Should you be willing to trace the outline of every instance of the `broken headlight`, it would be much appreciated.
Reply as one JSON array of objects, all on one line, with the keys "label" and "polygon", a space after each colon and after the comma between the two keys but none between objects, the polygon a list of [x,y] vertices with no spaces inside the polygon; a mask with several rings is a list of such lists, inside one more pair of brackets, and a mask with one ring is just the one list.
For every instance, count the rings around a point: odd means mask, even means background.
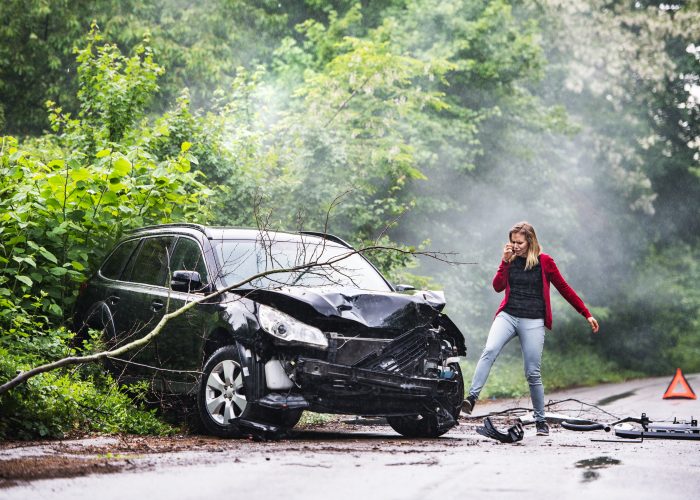
[{"label": "broken headlight", "polygon": [[292,317],[273,308],[260,304],[258,310],[258,317],[261,328],[271,335],[278,339],[291,343],[307,345],[323,349],[328,348],[328,341],[326,337],[320,329],[306,324]]}]

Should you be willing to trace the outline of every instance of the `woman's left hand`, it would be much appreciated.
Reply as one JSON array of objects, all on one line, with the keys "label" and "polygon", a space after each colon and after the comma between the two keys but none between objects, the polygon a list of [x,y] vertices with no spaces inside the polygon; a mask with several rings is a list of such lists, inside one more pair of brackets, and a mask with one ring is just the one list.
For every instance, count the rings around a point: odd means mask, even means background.
[{"label": "woman's left hand", "polygon": [[599,329],[599,325],[597,321],[594,317],[591,316],[587,318],[587,321],[590,323],[593,333],[598,333]]}]

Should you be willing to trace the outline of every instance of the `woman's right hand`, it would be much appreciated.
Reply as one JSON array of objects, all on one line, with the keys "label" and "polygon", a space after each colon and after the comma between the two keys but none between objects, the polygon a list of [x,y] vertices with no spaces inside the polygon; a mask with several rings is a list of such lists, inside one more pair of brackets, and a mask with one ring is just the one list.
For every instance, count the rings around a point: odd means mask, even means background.
[{"label": "woman's right hand", "polygon": [[507,263],[510,263],[511,259],[512,259],[514,254],[513,250],[513,246],[511,243],[507,243],[504,248],[504,250],[502,260]]},{"label": "woman's right hand", "polygon": [[598,333],[599,329],[599,325],[597,321],[594,317],[591,316],[587,318],[587,319],[592,329],[593,334],[594,333]]}]

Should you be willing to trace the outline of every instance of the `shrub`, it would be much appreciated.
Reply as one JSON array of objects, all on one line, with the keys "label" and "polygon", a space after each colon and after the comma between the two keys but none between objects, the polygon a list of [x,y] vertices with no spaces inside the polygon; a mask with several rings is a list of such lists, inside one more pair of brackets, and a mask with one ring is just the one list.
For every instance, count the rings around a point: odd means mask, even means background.
[{"label": "shrub", "polygon": [[[144,387],[119,388],[111,377],[96,366],[88,366],[78,369],[50,372],[39,375],[11,391],[0,396],[0,439],[60,438],[74,431],[123,432],[138,434],[167,434],[173,432],[173,428],[161,422],[155,414],[155,410],[148,410],[135,400],[144,392]],[[26,363],[4,350],[0,350],[0,377],[4,380],[13,377],[18,369],[28,369]],[[127,395],[127,389],[135,395]]]}]

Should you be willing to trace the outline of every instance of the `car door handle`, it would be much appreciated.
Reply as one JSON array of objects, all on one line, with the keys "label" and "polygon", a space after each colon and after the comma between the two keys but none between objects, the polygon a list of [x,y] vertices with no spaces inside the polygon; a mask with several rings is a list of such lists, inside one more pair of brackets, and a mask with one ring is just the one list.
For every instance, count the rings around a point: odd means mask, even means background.
[{"label": "car door handle", "polygon": [[163,308],[164,307],[164,303],[162,301],[155,299],[157,300],[153,300],[151,304],[151,308],[153,311],[157,311]]},{"label": "car door handle", "polygon": [[111,296],[107,299],[109,304],[110,305],[114,306],[115,305],[120,301],[120,297],[118,296]]}]

